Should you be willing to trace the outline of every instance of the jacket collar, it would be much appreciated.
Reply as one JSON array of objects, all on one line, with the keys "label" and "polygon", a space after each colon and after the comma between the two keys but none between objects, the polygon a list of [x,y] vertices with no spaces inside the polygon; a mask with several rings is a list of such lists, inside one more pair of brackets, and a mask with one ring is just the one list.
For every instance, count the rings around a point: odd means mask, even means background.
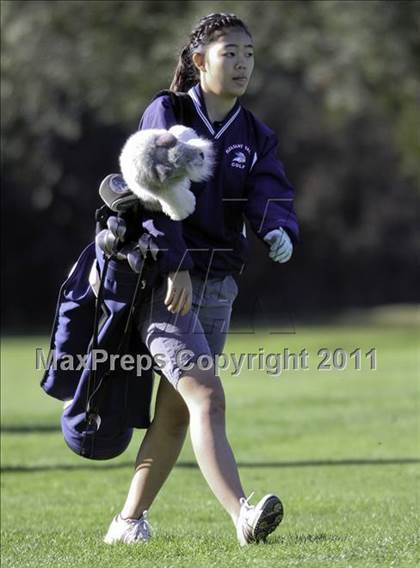
[{"label": "jacket collar", "polygon": [[[203,94],[200,83],[198,83],[190,88],[188,92],[192,99],[196,110],[200,118],[214,138],[219,139],[223,134],[234,122],[240,113],[242,107],[237,97],[235,104],[226,116],[224,120],[220,123],[211,123],[207,111]],[[215,124],[219,125],[215,128]]]}]

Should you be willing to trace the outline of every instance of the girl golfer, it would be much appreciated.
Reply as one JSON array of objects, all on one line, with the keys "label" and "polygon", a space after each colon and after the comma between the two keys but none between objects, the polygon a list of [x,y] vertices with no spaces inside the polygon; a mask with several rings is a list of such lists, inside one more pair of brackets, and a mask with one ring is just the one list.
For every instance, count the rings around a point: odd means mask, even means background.
[{"label": "girl golfer", "polygon": [[[214,374],[214,365],[206,369],[196,361],[204,353],[210,357],[222,352],[229,326],[232,306],[238,291],[236,280],[243,267],[246,257],[247,240],[244,231],[244,215],[255,232],[266,243],[269,256],[276,262],[286,262],[291,256],[298,233],[297,221],[292,202],[294,192],[276,155],[278,142],[276,134],[239,103],[239,97],[245,93],[254,65],[252,37],[245,24],[233,14],[213,13],[200,20],[182,51],[170,90],[187,92],[193,101],[195,112],[192,127],[200,135],[212,140],[216,150],[216,169],[211,181],[191,185],[197,199],[195,212],[183,222],[170,222],[171,232],[162,265],[162,285],[154,288],[150,302],[142,306],[138,321],[141,337],[153,356],[165,357],[158,390],[154,418],[144,437],[136,460],[135,471],[126,501],[121,511],[112,521],[104,540],[109,544],[119,541],[128,543],[149,541],[151,533],[147,512],[178,458],[189,425],[192,444],[199,467],[214,494],[231,518],[241,545],[264,540],[281,522],[283,510],[279,497],[268,493],[254,507],[245,496],[232,450],[226,437],[224,391],[220,378]],[[169,128],[176,123],[169,95],[154,99],[143,114],[139,128]]]}]

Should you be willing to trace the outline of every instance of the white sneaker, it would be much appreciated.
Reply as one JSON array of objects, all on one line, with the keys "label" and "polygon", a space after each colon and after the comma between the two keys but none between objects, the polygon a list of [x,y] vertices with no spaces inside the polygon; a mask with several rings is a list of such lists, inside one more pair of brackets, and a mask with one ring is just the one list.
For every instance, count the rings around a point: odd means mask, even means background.
[{"label": "white sneaker", "polygon": [[269,494],[264,497],[255,506],[249,505],[249,499],[253,496],[253,492],[247,499],[243,498],[240,499],[241,507],[236,527],[237,531],[237,535],[240,545],[244,546],[253,542],[265,541],[267,536],[277,528],[283,517],[283,507],[279,498],[273,494]]},{"label": "white sneaker", "polygon": [[113,544],[117,542],[122,542],[128,544],[140,542],[145,542],[149,541],[152,535],[151,527],[147,517],[147,511],[145,510],[140,518],[141,519],[123,519],[120,514],[114,517],[106,535],[103,540],[107,544]]}]

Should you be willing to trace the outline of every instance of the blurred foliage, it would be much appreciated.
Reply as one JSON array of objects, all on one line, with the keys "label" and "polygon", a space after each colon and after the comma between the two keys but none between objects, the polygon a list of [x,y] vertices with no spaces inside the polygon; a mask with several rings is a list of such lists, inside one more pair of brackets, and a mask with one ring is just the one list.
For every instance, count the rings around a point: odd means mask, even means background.
[{"label": "blurred foliage", "polygon": [[[416,1],[250,1],[246,2],[166,1],[33,1],[14,0],[1,2],[2,60],[2,168],[5,191],[2,197],[4,243],[7,247],[7,275],[3,286],[7,323],[48,322],[58,284],[63,278],[63,268],[70,267],[79,251],[93,236],[93,211],[99,204],[97,189],[100,178],[117,168],[117,155],[127,135],[135,129],[142,111],[156,91],[169,86],[180,50],[192,28],[204,14],[217,11],[234,12],[249,25],[256,47],[256,67],[243,103],[279,134],[280,155],[297,190],[297,211],[302,224],[302,245],[283,275],[293,281],[294,304],[308,310],[418,299],[415,258],[419,249],[420,99],[420,3]],[[245,289],[255,286],[267,264],[255,263],[248,268]],[[42,275],[42,282],[34,282],[30,292],[26,288],[28,274]],[[271,267],[275,290],[279,267]]]}]

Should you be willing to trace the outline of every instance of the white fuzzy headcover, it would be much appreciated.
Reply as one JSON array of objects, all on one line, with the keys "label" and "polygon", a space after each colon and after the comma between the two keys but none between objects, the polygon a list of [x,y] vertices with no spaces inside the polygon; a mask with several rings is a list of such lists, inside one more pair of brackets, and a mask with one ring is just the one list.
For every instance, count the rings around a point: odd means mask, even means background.
[{"label": "white fuzzy headcover", "polygon": [[182,220],[189,216],[195,209],[195,195],[190,191],[191,181],[200,182],[209,180],[213,172],[215,158],[213,145],[210,140],[199,137],[193,129],[180,125],[175,125],[168,130],[162,129],[148,129],[139,131],[128,138],[122,150],[119,160],[122,175],[129,188],[138,196],[147,210],[161,210],[174,220]]}]

